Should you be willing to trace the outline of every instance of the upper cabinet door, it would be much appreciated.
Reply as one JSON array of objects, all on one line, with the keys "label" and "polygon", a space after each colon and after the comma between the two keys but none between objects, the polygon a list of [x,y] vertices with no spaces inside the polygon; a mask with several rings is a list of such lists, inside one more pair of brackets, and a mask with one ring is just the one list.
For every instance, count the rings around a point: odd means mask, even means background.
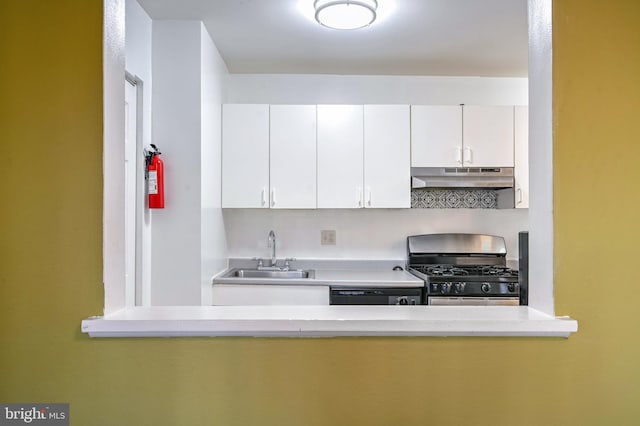
[{"label": "upper cabinet door", "polygon": [[515,163],[514,167],[515,187],[515,208],[529,208],[529,177],[528,132],[528,106],[515,106],[515,117],[514,123],[515,129]]},{"label": "upper cabinet door", "polygon": [[363,193],[363,105],[317,105],[318,179],[318,208],[358,208],[364,206]]},{"label": "upper cabinet door", "polygon": [[271,208],[316,208],[316,105],[271,105],[270,110],[270,196]]},{"label": "upper cabinet door", "polygon": [[369,208],[410,208],[410,114],[409,105],[364,105],[364,207]]},{"label": "upper cabinet door", "polygon": [[231,208],[269,208],[269,105],[249,104],[223,104],[222,143],[222,207]]},{"label": "upper cabinet door", "polygon": [[463,161],[465,166],[472,167],[514,167],[514,111],[513,106],[465,106],[463,108]]},{"label": "upper cabinet door", "polygon": [[451,167],[462,166],[462,106],[435,106],[413,105],[411,109],[411,167]]}]

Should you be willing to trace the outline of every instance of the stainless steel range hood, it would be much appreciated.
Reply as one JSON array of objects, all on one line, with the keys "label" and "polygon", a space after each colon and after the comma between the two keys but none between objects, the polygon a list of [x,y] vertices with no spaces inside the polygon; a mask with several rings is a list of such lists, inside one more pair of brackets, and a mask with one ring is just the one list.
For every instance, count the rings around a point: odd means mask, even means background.
[{"label": "stainless steel range hood", "polygon": [[483,188],[498,189],[514,188],[514,171],[512,167],[416,167],[411,167],[412,189],[423,188],[468,188],[479,189]]}]

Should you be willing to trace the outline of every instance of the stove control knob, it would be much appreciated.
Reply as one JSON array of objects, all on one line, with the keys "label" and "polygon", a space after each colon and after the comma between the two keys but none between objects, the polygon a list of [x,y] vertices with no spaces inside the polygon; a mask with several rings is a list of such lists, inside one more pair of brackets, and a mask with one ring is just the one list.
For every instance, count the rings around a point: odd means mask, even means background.
[{"label": "stove control knob", "polygon": [[442,283],[440,287],[440,290],[442,294],[445,294],[450,292],[451,287],[452,283]]},{"label": "stove control knob", "polygon": [[481,287],[481,291],[485,293],[489,293],[491,290],[491,285],[488,283],[482,283]]},{"label": "stove control knob", "polygon": [[509,292],[513,293],[514,292],[516,291],[516,284],[514,283],[509,283],[507,287]]},{"label": "stove control knob", "polygon": [[464,291],[465,283],[464,283],[459,282],[454,284],[454,292],[456,293],[460,293]]},{"label": "stove control knob", "polygon": [[438,290],[438,284],[436,283],[431,283],[431,291],[433,292],[437,292]]}]

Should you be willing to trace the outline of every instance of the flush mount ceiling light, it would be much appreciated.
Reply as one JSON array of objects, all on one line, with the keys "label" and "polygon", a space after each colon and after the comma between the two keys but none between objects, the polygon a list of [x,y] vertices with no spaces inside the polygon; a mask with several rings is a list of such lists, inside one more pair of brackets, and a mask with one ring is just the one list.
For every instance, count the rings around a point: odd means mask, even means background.
[{"label": "flush mount ceiling light", "polygon": [[315,0],[314,4],[315,10],[315,18],[317,22],[324,26],[335,29],[348,30],[365,27],[373,23],[376,18],[376,10],[378,6],[377,0]]}]

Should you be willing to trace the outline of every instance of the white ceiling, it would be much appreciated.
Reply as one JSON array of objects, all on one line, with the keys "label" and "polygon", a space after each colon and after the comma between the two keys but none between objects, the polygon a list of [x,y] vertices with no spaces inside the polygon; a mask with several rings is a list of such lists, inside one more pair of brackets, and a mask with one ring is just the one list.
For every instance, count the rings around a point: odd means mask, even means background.
[{"label": "white ceiling", "polygon": [[313,0],[137,0],[153,19],[198,19],[204,22],[231,73],[301,73],[330,74],[409,75],[432,75],[522,77],[527,76],[527,11],[526,0],[378,0],[380,19],[367,28],[350,31],[332,30],[321,26],[313,20]]}]

